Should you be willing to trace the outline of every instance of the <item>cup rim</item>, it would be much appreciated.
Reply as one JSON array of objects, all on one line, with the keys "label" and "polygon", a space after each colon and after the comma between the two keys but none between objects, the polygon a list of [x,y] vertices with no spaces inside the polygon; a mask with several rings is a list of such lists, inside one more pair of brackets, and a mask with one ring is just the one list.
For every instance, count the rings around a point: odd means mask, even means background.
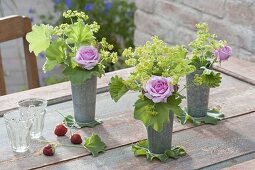
[{"label": "cup rim", "polygon": [[42,103],[42,105],[38,106],[36,106],[36,108],[41,107],[45,107],[46,109],[47,105],[47,100],[46,99],[38,98],[29,98],[25,99],[18,101],[18,106],[20,107],[27,108],[29,107],[25,106],[20,105],[24,102],[33,101],[41,101]]}]

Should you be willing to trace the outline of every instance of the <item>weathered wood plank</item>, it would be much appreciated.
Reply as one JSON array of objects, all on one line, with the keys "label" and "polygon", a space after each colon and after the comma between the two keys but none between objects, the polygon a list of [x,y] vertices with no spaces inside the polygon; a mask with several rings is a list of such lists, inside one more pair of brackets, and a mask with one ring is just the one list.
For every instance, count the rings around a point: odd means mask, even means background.
[{"label": "weathered wood plank", "polygon": [[247,61],[232,57],[226,62],[222,62],[221,65],[214,65],[214,69],[215,69],[228,75],[230,75],[237,78],[238,79],[245,81],[251,84],[255,85],[255,63]]},{"label": "weathered wood plank", "polygon": [[[142,139],[146,138],[145,130],[141,122],[134,120],[132,113],[133,109],[132,105],[136,99],[137,93],[131,92],[126,95],[116,104],[110,98],[109,93],[102,93],[97,96],[97,117],[103,119],[105,123],[93,129],[89,129],[87,128],[79,131],[84,135],[88,135],[92,132],[98,133],[106,143],[109,149],[132,143]],[[43,144],[33,144],[33,148],[25,156],[15,155],[10,149],[4,125],[3,118],[0,118],[0,128],[3,129],[0,134],[3,137],[0,143],[2,147],[0,147],[0,153],[5,153],[5,157],[0,157],[0,167],[8,167],[12,169],[23,169],[51,164],[87,155],[90,153],[77,149],[72,150],[69,148],[59,148],[55,157],[45,157],[39,152]],[[251,101],[255,101],[255,91],[255,87],[237,80],[229,76],[224,76],[223,82],[221,87],[212,90],[210,103],[214,105],[220,105],[224,108],[222,110],[226,113],[226,117],[236,116],[250,111],[255,110],[255,105]],[[67,138],[56,138],[53,131],[55,125],[63,119],[54,110],[58,110],[65,114],[72,114],[73,110],[71,101],[52,105],[48,107],[48,113],[46,117],[46,125],[44,131],[44,135],[47,140],[57,140],[65,142],[69,142]],[[181,126],[178,122],[174,121],[174,131],[179,131],[190,128],[190,125]],[[248,95],[250,103],[246,101]],[[233,83],[236,85],[232,87]],[[137,133],[130,133],[135,132]]]},{"label": "weathered wood plank", "polygon": [[248,161],[232,166],[227,168],[222,169],[225,170],[254,170],[255,168],[255,159],[252,160]]},{"label": "weathered wood plank", "polygon": [[134,156],[130,149],[130,145],[107,151],[105,154],[95,158],[88,156],[83,157],[70,161],[68,161],[51,166],[44,167],[47,169],[121,169],[143,169],[147,170],[156,169],[178,169],[176,170],[195,169],[202,168],[212,164],[220,162],[230,158],[245,154],[255,150],[255,136],[253,135],[255,132],[255,126],[254,121],[255,117],[255,113],[245,115],[222,121],[218,126],[212,126],[206,125],[174,133],[173,138],[173,144],[184,146],[188,154],[184,157],[177,160],[170,160],[165,163],[161,163],[158,161],[147,162],[144,158]]},{"label": "weathered wood plank", "polygon": [[[47,99],[49,104],[53,104],[69,100],[71,99],[71,87],[70,82],[66,82],[53,85],[38,88],[20,92],[7,95],[3,96],[0,97],[0,117],[5,112],[9,110],[13,109],[17,107],[17,102],[24,99],[29,98],[35,98],[37,97]],[[128,68],[130,69],[125,69],[113,72],[108,73],[100,79],[98,79],[97,87],[98,91],[98,92],[102,92],[107,91],[108,88],[107,88],[109,81],[111,77],[116,75],[120,75],[124,77],[128,76],[132,69],[133,68]]]}]

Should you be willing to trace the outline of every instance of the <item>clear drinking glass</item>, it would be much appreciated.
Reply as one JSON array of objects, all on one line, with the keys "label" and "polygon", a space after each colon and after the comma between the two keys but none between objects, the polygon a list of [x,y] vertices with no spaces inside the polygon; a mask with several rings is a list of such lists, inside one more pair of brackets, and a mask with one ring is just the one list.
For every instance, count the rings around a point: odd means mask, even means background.
[{"label": "clear drinking glass", "polygon": [[41,137],[44,125],[44,118],[46,113],[47,101],[43,99],[35,98],[30,98],[32,99],[27,99],[19,101],[18,103],[20,112],[24,114],[34,114],[34,120],[31,132],[31,136],[33,139],[37,139]]},{"label": "clear drinking glass", "polygon": [[20,110],[15,110],[4,114],[4,118],[6,126],[7,132],[10,142],[12,149],[14,152],[18,152],[20,153],[25,152],[28,150],[30,143],[30,138],[31,140],[30,134],[33,123],[34,114],[23,114],[18,111]]}]

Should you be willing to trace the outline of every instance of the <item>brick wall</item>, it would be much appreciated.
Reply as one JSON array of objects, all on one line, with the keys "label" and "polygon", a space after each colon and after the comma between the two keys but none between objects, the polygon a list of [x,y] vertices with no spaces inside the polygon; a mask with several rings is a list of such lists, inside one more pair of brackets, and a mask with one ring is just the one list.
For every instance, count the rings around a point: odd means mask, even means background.
[{"label": "brick wall", "polygon": [[136,27],[135,36],[135,44],[140,45],[149,40],[151,35],[157,35],[162,39],[170,44],[182,44],[186,45],[195,37],[195,24],[199,22],[207,22],[209,25],[210,32],[217,34],[220,39],[226,39],[233,48],[234,54],[236,57],[255,62],[255,0],[136,0],[137,8],[138,8],[135,15],[135,23]]}]

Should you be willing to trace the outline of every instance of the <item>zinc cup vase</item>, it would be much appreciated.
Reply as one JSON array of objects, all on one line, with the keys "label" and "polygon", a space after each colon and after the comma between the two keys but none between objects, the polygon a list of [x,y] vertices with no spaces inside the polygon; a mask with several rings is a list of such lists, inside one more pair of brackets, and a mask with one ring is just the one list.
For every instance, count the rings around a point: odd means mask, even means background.
[{"label": "zinc cup vase", "polygon": [[169,115],[170,122],[166,123],[164,123],[162,130],[159,132],[155,131],[150,125],[147,129],[148,140],[149,146],[149,151],[155,154],[164,154],[166,150],[170,150],[172,146],[172,140],[173,122],[174,114],[170,110]]},{"label": "zinc cup vase", "polygon": [[193,82],[194,78],[194,77],[197,73],[199,76],[203,73],[203,69],[199,69],[194,72],[186,76],[187,95],[187,112],[190,116],[195,117],[204,117],[206,116],[208,111],[209,95],[210,88],[205,85],[196,86]]},{"label": "zinc cup vase", "polygon": [[78,123],[89,123],[95,121],[95,115],[96,97],[97,79],[98,78],[94,76],[89,79],[87,79],[84,83],[80,84],[75,84],[71,83],[72,95],[73,104],[74,114],[75,121]]}]

